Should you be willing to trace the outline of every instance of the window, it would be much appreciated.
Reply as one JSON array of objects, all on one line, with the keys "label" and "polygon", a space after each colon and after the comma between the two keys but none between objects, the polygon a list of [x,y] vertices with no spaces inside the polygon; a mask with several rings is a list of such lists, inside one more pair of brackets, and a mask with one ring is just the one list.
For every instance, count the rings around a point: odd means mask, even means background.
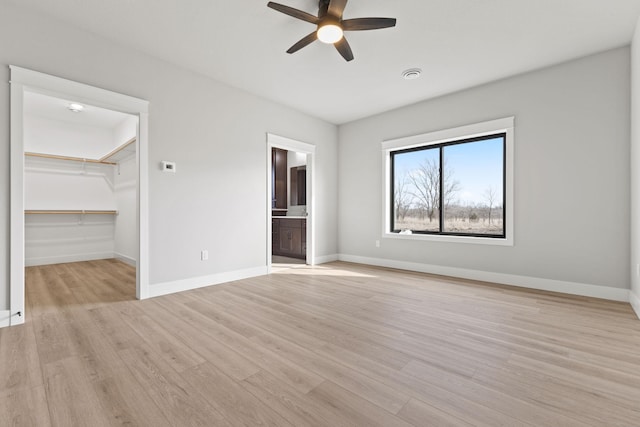
[{"label": "window", "polygon": [[382,143],[386,171],[385,237],[420,238],[432,240],[471,241],[478,243],[512,244],[512,208],[513,118],[509,118]]}]

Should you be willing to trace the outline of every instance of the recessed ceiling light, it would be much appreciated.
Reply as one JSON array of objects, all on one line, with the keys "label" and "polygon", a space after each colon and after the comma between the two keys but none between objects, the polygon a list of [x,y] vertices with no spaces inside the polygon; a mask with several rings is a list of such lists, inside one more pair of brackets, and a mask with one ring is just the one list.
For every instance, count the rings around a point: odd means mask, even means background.
[{"label": "recessed ceiling light", "polygon": [[402,72],[402,77],[406,80],[413,80],[419,78],[422,72],[422,70],[418,68],[411,68],[413,69],[408,69]]},{"label": "recessed ceiling light", "polygon": [[78,113],[83,111],[85,107],[83,105],[76,103],[71,103],[67,108],[71,111],[75,113]]}]

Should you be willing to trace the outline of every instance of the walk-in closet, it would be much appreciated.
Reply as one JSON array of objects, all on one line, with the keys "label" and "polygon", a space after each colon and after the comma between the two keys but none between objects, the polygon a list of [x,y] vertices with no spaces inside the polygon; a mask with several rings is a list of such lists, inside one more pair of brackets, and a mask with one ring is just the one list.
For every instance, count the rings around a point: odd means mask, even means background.
[{"label": "walk-in closet", "polygon": [[[76,100],[62,99],[36,92],[24,92],[24,145],[25,265],[29,267],[73,263],[80,270],[90,270],[98,260],[110,260],[100,267],[101,274],[109,276],[109,264],[125,263],[135,269],[138,250],[137,213],[137,182],[136,139],[139,117],[83,104]],[[135,278],[131,289],[135,292]]]}]

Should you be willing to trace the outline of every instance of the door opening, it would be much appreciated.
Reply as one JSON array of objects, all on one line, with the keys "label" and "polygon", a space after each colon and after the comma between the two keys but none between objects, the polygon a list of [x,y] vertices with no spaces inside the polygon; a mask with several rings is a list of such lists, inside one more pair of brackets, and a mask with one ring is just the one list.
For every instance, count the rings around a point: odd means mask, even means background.
[{"label": "door opening", "polygon": [[274,264],[280,267],[292,267],[305,264],[314,265],[314,228],[313,224],[314,216],[313,181],[315,146],[268,133],[267,138],[268,204],[267,263],[270,273]]},{"label": "door opening", "polygon": [[[141,299],[148,296],[148,219],[147,170],[148,101],[138,99],[18,67],[11,66],[11,177],[9,325],[23,324],[25,317],[25,266],[78,260],[83,256],[94,259],[110,255],[135,264],[135,297]],[[96,123],[82,123],[82,108],[100,113],[101,120],[112,121],[109,129]],[[116,234],[133,234],[133,239],[115,244]],[[86,143],[90,133],[93,143]],[[121,214],[119,221],[116,225],[116,214]],[[117,210],[118,198],[122,211]],[[107,241],[111,234],[114,241]],[[125,175],[130,181],[124,182]]]}]

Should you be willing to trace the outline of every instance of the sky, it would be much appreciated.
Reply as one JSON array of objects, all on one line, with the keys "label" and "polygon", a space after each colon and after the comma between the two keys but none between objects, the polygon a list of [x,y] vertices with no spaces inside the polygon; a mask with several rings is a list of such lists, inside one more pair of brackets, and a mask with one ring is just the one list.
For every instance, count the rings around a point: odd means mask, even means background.
[{"label": "sky", "polygon": [[[463,204],[470,203],[477,203],[486,204],[486,198],[484,194],[489,187],[493,188],[497,195],[497,201],[494,205],[502,204],[503,184],[503,138],[494,138],[486,140],[447,146],[444,147],[445,167],[452,175],[454,180],[459,182],[459,190],[454,198]],[[439,155],[437,149],[432,149],[398,154],[394,156],[396,178],[407,172],[416,169],[425,158],[437,159]]]}]

